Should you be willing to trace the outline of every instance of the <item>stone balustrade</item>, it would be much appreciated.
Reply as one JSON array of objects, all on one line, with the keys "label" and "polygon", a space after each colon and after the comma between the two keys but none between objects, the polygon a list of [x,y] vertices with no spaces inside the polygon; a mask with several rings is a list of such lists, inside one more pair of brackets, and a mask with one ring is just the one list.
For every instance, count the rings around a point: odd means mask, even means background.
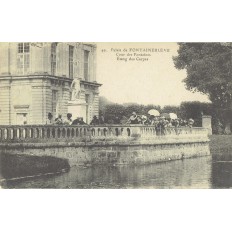
[{"label": "stone balustrade", "polygon": [[124,139],[132,137],[150,138],[161,137],[163,138],[168,137],[176,138],[174,137],[195,136],[207,136],[207,129],[201,128],[177,127],[179,128],[171,127],[167,128],[164,130],[158,129],[153,126],[139,125],[112,125],[90,126],[86,125],[82,126],[54,125],[17,125],[5,126],[1,125],[0,128],[0,143],[19,142],[44,142],[55,141],[86,141],[103,138],[107,139],[116,139],[120,138]]}]

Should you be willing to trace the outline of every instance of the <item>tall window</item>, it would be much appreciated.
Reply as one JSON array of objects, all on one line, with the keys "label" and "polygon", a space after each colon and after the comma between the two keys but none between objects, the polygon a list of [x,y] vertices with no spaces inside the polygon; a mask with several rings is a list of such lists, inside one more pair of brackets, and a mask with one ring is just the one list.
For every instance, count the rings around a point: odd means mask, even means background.
[{"label": "tall window", "polygon": [[91,103],[90,102],[90,94],[85,94],[85,99],[87,104]]},{"label": "tall window", "polygon": [[56,90],[52,90],[52,113],[55,115],[57,113],[58,101],[58,91]]},{"label": "tall window", "polygon": [[84,78],[87,82],[89,79],[89,51],[85,50],[84,51]]},{"label": "tall window", "polygon": [[72,78],[73,78],[73,62],[74,50],[74,46],[69,46],[69,77]]},{"label": "tall window", "polygon": [[17,63],[18,73],[20,74],[24,74],[28,73],[28,72],[30,68],[30,43],[18,43],[18,48]]},{"label": "tall window", "polygon": [[51,73],[52,75],[56,75],[56,57],[57,43],[52,43],[51,46]]}]

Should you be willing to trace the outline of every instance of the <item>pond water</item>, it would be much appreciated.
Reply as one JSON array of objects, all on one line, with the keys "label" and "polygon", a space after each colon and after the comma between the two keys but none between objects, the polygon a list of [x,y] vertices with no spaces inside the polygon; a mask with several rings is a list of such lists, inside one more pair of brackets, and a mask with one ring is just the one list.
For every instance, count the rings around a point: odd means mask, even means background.
[{"label": "pond water", "polygon": [[83,189],[102,188],[111,189],[164,189],[175,188],[179,189],[184,188],[204,188],[232,188],[232,155],[228,155],[224,156],[220,155],[212,155],[214,156],[201,157],[167,162],[140,166],[119,166],[113,167],[99,166],[84,168],[76,167],[72,167],[68,172],[56,174],[51,174],[34,177],[8,179],[0,181],[1,188],[50,188]]}]

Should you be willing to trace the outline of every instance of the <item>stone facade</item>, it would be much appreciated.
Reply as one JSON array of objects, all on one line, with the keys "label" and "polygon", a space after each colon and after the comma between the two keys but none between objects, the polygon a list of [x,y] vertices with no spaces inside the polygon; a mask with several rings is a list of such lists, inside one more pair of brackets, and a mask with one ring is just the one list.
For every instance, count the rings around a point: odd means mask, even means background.
[{"label": "stone facade", "polygon": [[49,122],[47,117],[49,112],[53,114],[53,120],[59,113],[65,118],[68,111],[68,104],[71,94],[70,86],[74,77],[80,80],[81,93],[79,98],[83,104],[79,107],[82,112],[77,115],[73,115],[73,119],[81,115],[88,124],[93,116],[98,114],[98,89],[100,85],[96,81],[96,47],[94,44],[74,43],[0,43],[0,125],[7,125],[32,124],[45,124]]}]

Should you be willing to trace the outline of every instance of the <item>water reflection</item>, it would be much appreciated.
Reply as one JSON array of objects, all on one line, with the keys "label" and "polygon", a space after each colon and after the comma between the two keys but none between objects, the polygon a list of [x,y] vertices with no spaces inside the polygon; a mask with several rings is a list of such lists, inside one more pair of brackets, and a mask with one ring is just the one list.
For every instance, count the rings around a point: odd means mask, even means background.
[{"label": "water reflection", "polygon": [[159,188],[157,189],[166,188],[232,188],[232,155],[228,155],[224,156],[214,155],[212,156],[202,157],[168,162],[149,165],[139,166],[102,167],[80,168],[75,167],[71,168],[69,172],[52,175],[45,175],[37,177],[1,181],[0,183],[2,188],[72,188],[76,189],[89,188],[112,188],[116,189],[121,188],[134,188],[138,189],[143,188]]},{"label": "water reflection", "polygon": [[[218,181],[212,181],[212,166],[212,160],[211,155],[207,157],[204,157],[188,159],[156,164],[132,167],[125,166],[115,167],[102,167],[82,168],[72,167],[69,172],[56,175],[50,175],[27,179],[9,180],[2,182],[2,187],[5,188],[209,188],[219,186],[217,182],[222,180],[216,178]],[[231,179],[229,183],[232,183]]]},{"label": "water reflection", "polygon": [[231,188],[232,186],[232,161],[221,161],[214,163],[212,166],[212,188]]}]

